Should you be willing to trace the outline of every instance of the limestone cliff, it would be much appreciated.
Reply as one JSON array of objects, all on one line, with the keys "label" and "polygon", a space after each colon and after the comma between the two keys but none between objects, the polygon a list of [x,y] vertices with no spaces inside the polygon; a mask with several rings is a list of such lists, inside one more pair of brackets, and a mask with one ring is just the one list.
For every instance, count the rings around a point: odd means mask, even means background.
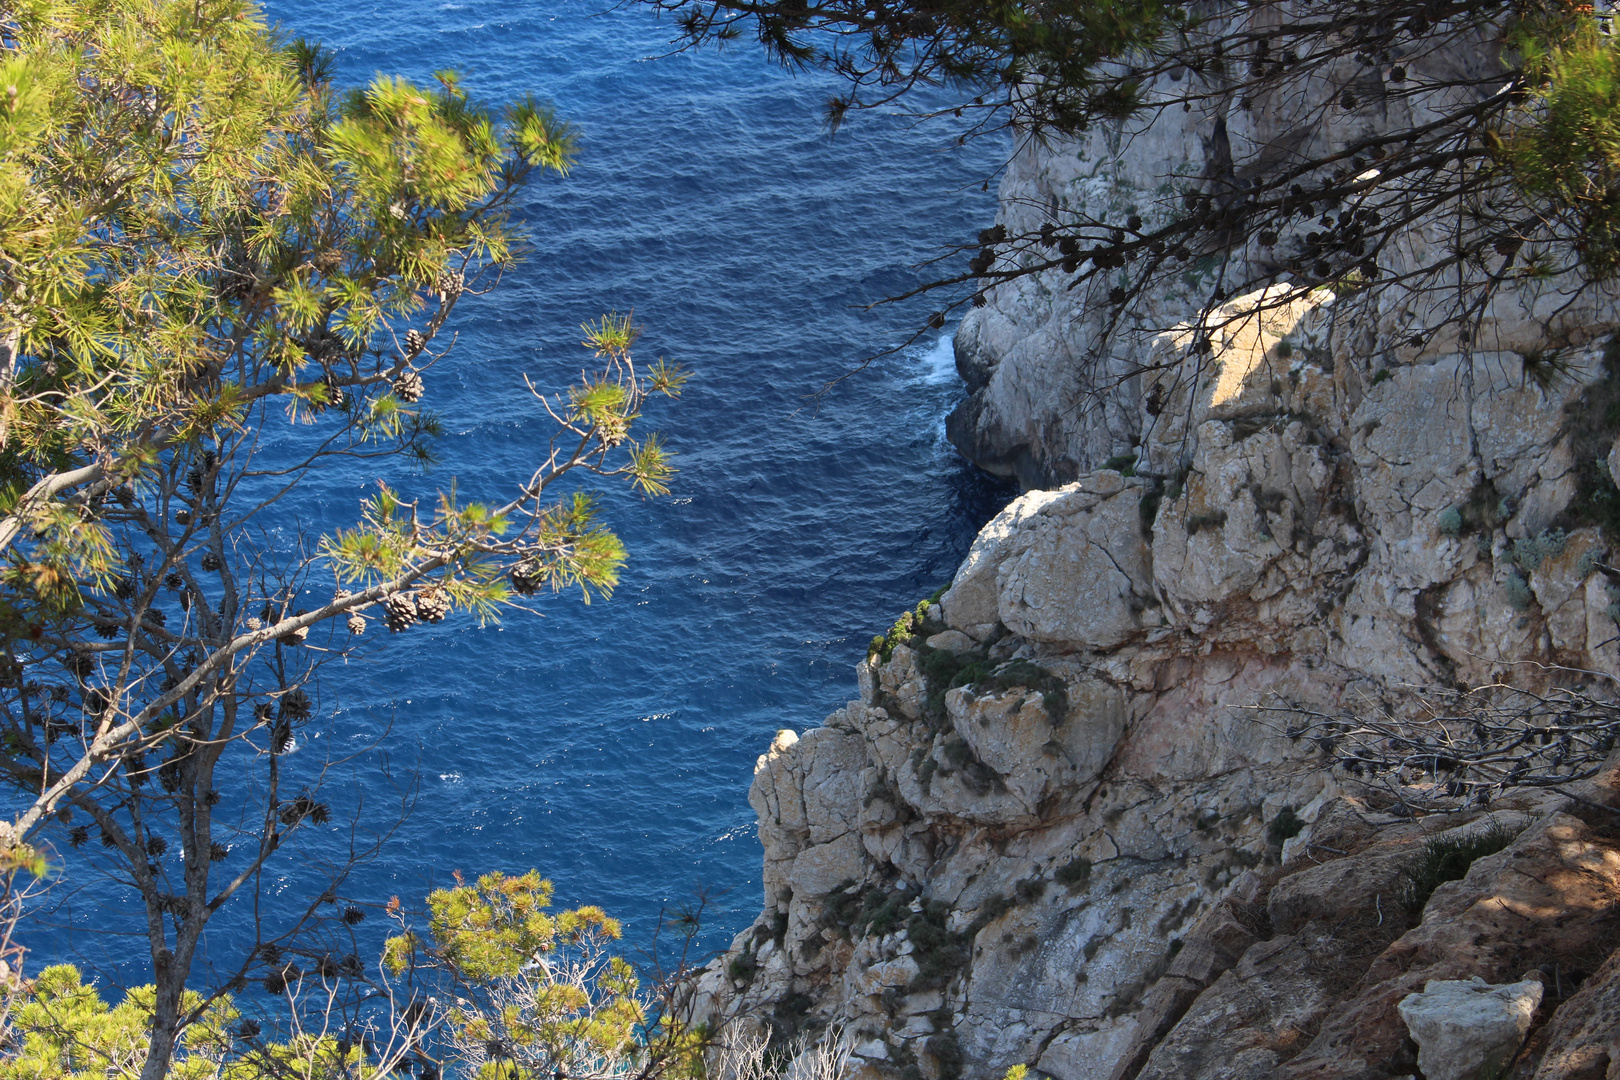
[{"label": "limestone cliff", "polygon": [[[1530,793],[1414,819],[1398,797],[1406,776],[1366,785],[1251,708],[1274,700],[1324,712],[1402,712],[1412,688],[1620,677],[1619,591],[1603,526],[1620,523],[1620,495],[1606,463],[1620,427],[1620,351],[1607,347],[1620,308],[1563,280],[1521,279],[1493,293],[1464,334],[1439,322],[1425,297],[1313,293],[1279,306],[1250,294],[1200,315],[1193,281],[1142,303],[1134,332],[1098,353],[1095,316],[1055,281],[1030,277],[992,293],[959,334],[959,364],[972,395],[949,425],[958,447],[1033,488],[984,528],[947,592],[858,668],[859,696],[813,730],[783,733],[759,763],[751,793],[765,853],[763,914],[700,982],[705,1011],[783,1027],[840,1019],[857,1038],[857,1062],[875,1074],[990,1078],[1021,1062],[1060,1080],[1406,1076],[1417,1066],[1394,1004],[1429,978],[1551,979],[1517,1075],[1600,1076],[1620,1055],[1607,1021],[1620,1007],[1614,911],[1620,902],[1620,837],[1609,779],[1568,795]],[[1098,199],[1129,205],[1153,179],[1199,172],[1197,116],[1181,127],[1087,142],[1022,149],[1002,188],[1004,219]],[[1492,835],[1464,879],[1414,898],[1409,871],[1438,835],[1465,846]],[[1419,261],[1444,238],[1416,232],[1401,257]]]}]

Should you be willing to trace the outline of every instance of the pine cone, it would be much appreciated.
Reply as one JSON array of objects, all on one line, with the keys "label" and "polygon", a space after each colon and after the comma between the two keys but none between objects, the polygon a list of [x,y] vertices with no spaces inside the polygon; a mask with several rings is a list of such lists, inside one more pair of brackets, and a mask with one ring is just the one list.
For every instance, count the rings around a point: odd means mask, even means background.
[{"label": "pine cone", "polygon": [[327,392],[327,403],[328,407],[341,409],[345,407],[346,397],[344,390],[336,382],[334,378],[328,377],[325,381]]},{"label": "pine cone", "polygon": [[229,848],[221,843],[215,842],[210,845],[209,857],[211,862],[220,862],[225,860],[229,854]]},{"label": "pine cone", "polygon": [[189,511],[184,510],[180,510],[173,515],[176,523],[182,526],[186,526],[190,524],[192,520],[192,516]]},{"label": "pine cone", "polygon": [[343,588],[339,588],[334,591],[333,598],[333,603],[339,603],[350,598],[353,594],[348,590]]},{"label": "pine cone", "polygon": [[165,576],[164,581],[164,586],[172,590],[180,590],[185,586],[182,577],[177,573],[170,573]]},{"label": "pine cone", "polygon": [[403,339],[408,356],[414,356],[424,348],[426,340],[423,334],[415,329],[409,329]]},{"label": "pine cone", "polygon": [[98,624],[94,627],[96,632],[101,638],[109,640],[117,636],[121,628],[113,624]]},{"label": "pine cone", "polygon": [[538,571],[538,566],[530,562],[520,562],[509,571],[509,579],[514,591],[523,596],[533,595],[539,588],[542,583]]},{"label": "pine cone", "polygon": [[256,631],[262,628],[264,624],[261,619],[254,617],[250,617],[244,621],[246,628],[250,631]]},{"label": "pine cone", "polygon": [[222,567],[222,561],[218,555],[213,552],[205,552],[201,558],[200,563],[202,570],[209,572],[218,572]]},{"label": "pine cone", "polygon": [[357,612],[349,616],[347,620],[347,628],[350,634],[356,636],[363,635],[366,629],[367,623],[365,618]]},{"label": "pine cone", "polygon": [[285,719],[305,720],[310,717],[312,710],[311,702],[306,692],[301,688],[296,687],[283,694],[279,703],[279,716]]},{"label": "pine cone", "polygon": [[120,577],[114,584],[113,592],[115,597],[120,600],[130,600],[136,595],[136,585],[134,579],[129,577]]},{"label": "pine cone", "polygon": [[397,633],[409,628],[417,622],[416,604],[410,594],[396,593],[384,599],[383,604],[386,625],[390,632]]},{"label": "pine cone", "polygon": [[425,389],[422,379],[414,370],[406,369],[395,380],[392,387],[396,396],[406,403],[415,403],[421,399]]},{"label": "pine cone", "polygon": [[435,282],[435,289],[443,297],[450,298],[458,295],[463,290],[465,279],[461,273],[445,270],[438,275]]},{"label": "pine cone", "polygon": [[433,623],[442,622],[450,611],[451,606],[449,598],[443,589],[430,588],[418,592],[416,596],[416,608],[418,617],[424,622]]},{"label": "pine cone", "polygon": [[151,626],[162,627],[166,625],[166,613],[160,609],[150,608],[143,612],[142,619],[143,623]]}]

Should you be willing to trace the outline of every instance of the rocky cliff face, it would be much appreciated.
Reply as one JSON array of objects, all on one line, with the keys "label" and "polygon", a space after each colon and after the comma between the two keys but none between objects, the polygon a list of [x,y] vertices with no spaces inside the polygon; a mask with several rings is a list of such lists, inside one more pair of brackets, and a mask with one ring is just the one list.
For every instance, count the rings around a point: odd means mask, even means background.
[{"label": "rocky cliff face", "polygon": [[[760,762],[751,793],[765,851],[763,914],[700,983],[705,1011],[785,1027],[841,1019],[872,1074],[989,1078],[1020,1062],[1061,1080],[1197,1077],[1401,1077],[1418,1067],[1395,1004],[1430,979],[1549,980],[1518,1075],[1608,1076],[1620,980],[1611,962],[1620,900],[1620,832],[1611,781],[1413,818],[1400,794],[1423,777],[1352,778],[1255,706],[1402,715],[1414,687],[1583,681],[1610,686],[1620,671],[1619,591],[1603,525],[1620,523],[1620,496],[1606,462],[1620,427],[1620,353],[1606,349],[1616,307],[1557,281],[1521,280],[1499,290],[1463,334],[1425,297],[1312,294],[1278,307],[1246,295],[1194,320],[1192,278],[1132,313],[1142,330],[1096,355],[1096,316],[1052,281],[1029,279],[995,292],[959,335],[959,363],[973,396],[951,419],[952,438],[978,461],[1034,486],[985,528],[947,591],[858,668],[859,696],[809,732],[783,732]],[[1002,190],[1007,218],[1103,199],[1131,206],[1154,177],[1197,175],[1195,116],[1181,129],[1136,137],[1122,162],[1119,138],[1022,151]],[[1463,879],[1416,896],[1410,875],[1442,842],[1479,855]],[[1414,234],[1403,257],[1421,261],[1441,237]]]}]

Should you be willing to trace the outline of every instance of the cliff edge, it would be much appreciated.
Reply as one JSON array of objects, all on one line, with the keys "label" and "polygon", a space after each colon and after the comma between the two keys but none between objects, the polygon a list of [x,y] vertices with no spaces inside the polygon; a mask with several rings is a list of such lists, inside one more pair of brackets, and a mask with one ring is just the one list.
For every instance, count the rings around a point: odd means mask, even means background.
[{"label": "cliff edge", "polygon": [[[1620,498],[1609,464],[1620,427],[1620,350],[1609,344],[1620,307],[1563,279],[1523,277],[1490,294],[1467,327],[1443,323],[1426,297],[1325,288],[1287,300],[1257,292],[1209,307],[1198,267],[1130,314],[1136,331],[1101,341],[1099,315],[1048,277],[994,288],[958,334],[958,362],[971,396],[950,420],[950,436],[971,458],[1032,488],[986,526],[940,600],[907,617],[858,670],[859,696],[813,730],[782,733],[759,763],[750,795],[765,852],[763,913],[700,981],[703,1011],[786,1030],[838,1020],[855,1039],[856,1065],[873,1076],[996,1077],[1018,1063],[1060,1080],[1412,1076],[1420,1066],[1397,1003],[1432,980],[1543,981],[1545,989],[1512,1076],[1615,1076],[1620,934],[1620,802],[1608,770],[1574,785],[1415,808],[1403,793],[1441,782],[1438,775],[1365,775],[1289,726],[1287,716],[1411,716],[1426,688],[1583,686],[1611,699],[1620,669],[1620,572],[1609,567]],[[1190,113],[1181,125],[1022,149],[1002,188],[1004,220],[1099,201],[1149,214],[1143,191],[1201,171],[1209,120]],[[1411,235],[1400,257],[1420,262],[1445,243],[1442,222]],[[1446,851],[1466,853],[1454,881],[1412,884]]]}]

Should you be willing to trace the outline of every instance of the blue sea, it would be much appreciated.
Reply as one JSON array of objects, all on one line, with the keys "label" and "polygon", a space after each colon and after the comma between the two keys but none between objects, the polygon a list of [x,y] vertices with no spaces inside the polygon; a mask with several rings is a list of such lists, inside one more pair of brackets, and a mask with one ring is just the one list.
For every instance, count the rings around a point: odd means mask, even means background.
[{"label": "blue sea", "polygon": [[[542,870],[564,904],[596,903],[623,919],[632,952],[650,943],[661,912],[707,897],[701,949],[720,947],[759,912],[760,848],[746,796],[755,760],[779,728],[807,729],[856,692],[853,670],[872,635],[949,579],[978,528],[1014,494],[962,462],[943,439],[943,417],[960,397],[946,328],[814,395],[924,325],[934,302],[860,310],[937,272],[916,267],[971,237],[995,215],[991,184],[1007,146],[989,139],[956,149],[951,129],[883,113],[855,115],[831,138],[821,117],[838,84],[824,74],[784,72],[746,41],[722,51],[671,52],[674,27],[642,9],[605,10],[606,1],[275,0],[266,10],[288,30],[334,47],[340,82],[362,84],[381,71],[428,81],[435,69],[458,68],[473,95],[497,100],[534,92],[581,129],[580,160],[570,176],[535,181],[517,211],[533,247],[496,290],[457,307],[455,356],[426,375],[426,401],[446,422],[438,467],[424,476],[396,471],[389,482],[424,495],[457,480],[464,496],[499,498],[529,473],[551,430],[522,380],[560,389],[586,365],[579,324],[609,311],[630,312],[645,327],[639,357],[667,356],[693,373],[683,399],[648,416],[679,454],[672,495],[653,501],[606,488],[605,513],[632,558],[611,600],[540,596],[540,616],[517,613],[483,629],[465,616],[389,637],[375,618],[364,654],[321,675],[318,716],[297,752],[307,771],[334,761],[326,782],[335,824],[284,856],[258,907],[272,929],[306,904],[310,874],[345,855],[355,820],[361,847],[373,832],[392,829],[374,859],[358,867],[340,892],[371,904],[398,895],[408,907],[457,872]],[[143,978],[144,941],[106,932],[136,928],[99,887],[64,892],[61,928],[35,945],[105,972]],[[353,519],[373,468],[330,465],[304,487],[276,525],[285,541]],[[208,964],[233,969],[243,950],[250,900],[210,932]]]}]

